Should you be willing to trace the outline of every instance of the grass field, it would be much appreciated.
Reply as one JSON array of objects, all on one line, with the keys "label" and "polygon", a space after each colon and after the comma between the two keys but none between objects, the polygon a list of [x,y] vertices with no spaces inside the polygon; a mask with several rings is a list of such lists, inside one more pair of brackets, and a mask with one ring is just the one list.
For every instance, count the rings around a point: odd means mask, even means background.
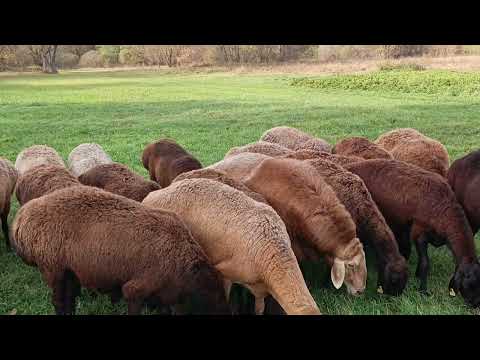
[{"label": "grass field", "polygon": [[[385,131],[400,127],[413,127],[445,144],[452,160],[480,147],[480,99],[456,88],[454,97],[447,91],[400,92],[394,87],[371,90],[325,87],[292,86],[292,77],[287,75],[214,73],[127,72],[63,73],[57,76],[39,75],[0,76],[0,155],[14,161],[21,149],[34,144],[47,144],[53,147],[66,159],[73,147],[84,142],[100,143],[114,160],[126,164],[134,170],[146,176],[139,158],[145,144],[165,135],[174,138],[207,165],[220,160],[230,147],[256,141],[265,130],[278,125],[294,126],[334,143],[345,136],[360,135],[373,139]],[[411,276],[408,287],[402,296],[394,298],[376,294],[376,273],[372,265],[373,258],[368,258],[369,274],[366,294],[359,298],[348,297],[344,288],[337,291],[319,286],[326,271],[322,266],[309,267],[306,279],[321,311],[326,314],[471,314],[476,313],[465,306],[461,298],[449,297],[447,285],[454,268],[451,256],[445,248],[431,249],[432,268],[429,280],[431,296],[420,295],[417,290],[418,284],[414,276],[416,257],[414,251],[409,261]],[[26,266],[14,255],[5,253],[2,240],[0,248],[0,315],[16,309],[17,314],[53,314],[49,291],[35,268]],[[111,306],[107,297],[92,298],[84,291],[78,305],[78,314],[122,314],[126,312],[126,304]],[[18,207],[15,201],[10,217],[11,222]],[[410,72],[411,81],[415,83],[418,73]],[[467,81],[470,90],[474,85]]]}]

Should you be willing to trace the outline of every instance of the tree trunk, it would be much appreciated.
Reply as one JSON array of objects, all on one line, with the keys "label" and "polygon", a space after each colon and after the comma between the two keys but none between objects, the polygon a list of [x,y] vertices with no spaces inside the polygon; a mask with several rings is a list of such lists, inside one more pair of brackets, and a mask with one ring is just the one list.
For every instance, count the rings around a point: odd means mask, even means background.
[{"label": "tree trunk", "polygon": [[45,73],[54,74],[58,73],[56,65],[56,53],[58,45],[49,45],[45,52],[43,53],[42,58],[42,71]]}]

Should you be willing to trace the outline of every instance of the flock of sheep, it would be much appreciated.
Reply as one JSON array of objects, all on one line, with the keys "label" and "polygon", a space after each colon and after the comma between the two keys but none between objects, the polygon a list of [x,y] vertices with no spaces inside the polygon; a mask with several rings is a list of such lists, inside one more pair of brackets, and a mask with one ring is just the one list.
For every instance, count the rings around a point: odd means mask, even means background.
[{"label": "flock of sheep", "polygon": [[[52,292],[52,302],[57,314],[74,314],[81,287],[110,296],[112,303],[123,299],[128,303],[128,314],[140,314],[145,303],[179,314],[188,300],[194,298],[201,304],[199,313],[237,314],[230,298],[233,283],[240,284],[254,295],[255,314],[264,314],[267,299],[277,305],[278,312],[289,314],[321,314],[309,290],[300,269],[303,262],[324,260],[331,269],[329,277],[338,290],[344,283],[349,294],[358,295],[365,291],[367,276],[365,249],[374,251],[378,276],[378,292],[400,296],[409,280],[407,262],[413,241],[418,255],[416,274],[420,282],[420,291],[426,292],[429,268],[428,245],[447,245],[453,254],[455,271],[449,283],[450,295],[461,294],[468,305],[480,306],[480,265],[475,254],[474,235],[480,227],[480,151],[475,151],[449,165],[449,156],[443,145],[413,129],[398,129],[382,134],[374,143],[363,137],[346,138],[333,147],[325,141],[293,128],[281,126],[267,130],[258,142],[231,149],[221,161],[203,169],[202,164],[173,140],[162,139],[145,147],[141,160],[151,176],[149,181],[116,162],[98,144],[81,144],[70,153],[67,168],[58,153],[50,146],[36,145],[21,151],[14,166],[8,160],[0,158],[0,214],[6,242],[26,264],[37,267]],[[21,205],[9,232],[7,221],[13,191]]]}]

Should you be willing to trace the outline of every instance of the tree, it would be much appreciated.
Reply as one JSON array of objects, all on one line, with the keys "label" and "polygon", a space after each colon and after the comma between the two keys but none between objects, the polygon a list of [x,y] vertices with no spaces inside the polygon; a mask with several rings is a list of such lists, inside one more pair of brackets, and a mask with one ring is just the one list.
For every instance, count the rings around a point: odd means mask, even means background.
[{"label": "tree", "polygon": [[28,49],[33,60],[36,65],[42,66],[42,71],[46,73],[53,74],[58,73],[56,65],[56,56],[58,45],[29,45]]},{"label": "tree", "polygon": [[4,71],[15,56],[15,46],[9,45],[0,45],[0,71]]}]

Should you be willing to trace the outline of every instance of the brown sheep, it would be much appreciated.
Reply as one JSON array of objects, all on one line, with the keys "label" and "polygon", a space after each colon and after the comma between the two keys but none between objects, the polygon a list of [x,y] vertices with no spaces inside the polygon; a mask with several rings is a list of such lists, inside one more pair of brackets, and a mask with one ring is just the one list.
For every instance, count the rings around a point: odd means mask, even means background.
[{"label": "brown sheep", "polygon": [[399,295],[405,288],[408,278],[408,270],[406,262],[400,252],[395,238],[392,232],[370,194],[363,181],[356,175],[348,171],[341,166],[324,159],[313,159],[304,161],[312,166],[333,189],[339,199],[349,212],[355,223],[358,236],[364,244],[372,244],[376,254],[378,273],[378,290],[390,295]]},{"label": "brown sheep", "polygon": [[94,167],[98,165],[105,164],[110,164],[113,162],[109,155],[106,153],[100,145],[93,143],[85,143],[79,145],[70,152],[68,159],[69,169],[74,176],[78,177]]},{"label": "brown sheep", "polygon": [[8,224],[8,217],[10,210],[11,200],[11,196],[15,186],[17,179],[17,171],[9,160],[0,157],[0,221],[2,226],[2,230],[5,238],[5,243],[8,252],[10,250],[10,246]]},{"label": "brown sheep", "polygon": [[279,126],[266,131],[259,140],[278,144],[295,151],[300,150],[311,150],[331,152],[331,145],[323,139],[316,138],[300,130],[285,126]]},{"label": "brown sheep", "polygon": [[12,246],[27,265],[38,266],[44,280],[53,291],[52,301],[57,314],[73,314],[75,310],[75,299],[79,295],[81,286],[104,293],[121,291],[128,304],[128,314],[139,314],[144,301],[153,299],[166,306],[180,303],[196,292],[206,303],[207,312],[229,312],[220,274],[209,264],[206,256],[183,223],[174,213],[146,207],[135,201],[92,187],[80,185],[52,193],[31,201],[19,210],[12,226]]},{"label": "brown sheep", "polygon": [[447,176],[448,181],[455,193],[457,198],[464,210],[473,232],[473,234],[476,234],[480,228],[480,150],[476,150],[465,156],[453,162],[449,169]]},{"label": "brown sheep", "polygon": [[124,165],[117,163],[112,163],[110,164],[104,164],[95,166],[78,177],[78,180],[85,185],[98,187],[115,194],[121,195],[130,199],[140,202],[151,192],[161,188],[159,184],[153,181],[147,180],[132,171]]},{"label": "brown sheep", "polygon": [[390,153],[371,141],[364,137],[349,137],[351,138],[344,139],[336,144],[331,153],[338,154],[348,156],[357,156],[366,159],[384,158],[385,159],[394,159]]},{"label": "brown sheep", "polygon": [[60,156],[55,149],[52,148],[45,145],[35,145],[25,149],[18,154],[15,164],[19,176],[25,172],[39,165],[55,165],[61,167],[65,167],[64,161]]},{"label": "brown sheep", "polygon": [[173,181],[173,183],[183,180],[187,179],[200,178],[204,178],[213,180],[218,181],[242,192],[251,198],[259,202],[263,203],[268,204],[263,196],[253,191],[246,186],[242,183],[230,177],[225,173],[221,171],[209,168],[202,169],[194,170],[178,175]]},{"label": "brown sheep", "polygon": [[263,141],[259,141],[257,142],[238,147],[234,147],[228,151],[224,158],[227,158],[238,154],[247,152],[252,153],[258,153],[273,157],[290,154],[294,151],[287,148],[277,144],[269,142]]},{"label": "brown sheep", "polygon": [[382,135],[374,142],[391,153],[394,159],[406,162],[432,172],[437,173],[445,178],[449,167],[449,156],[447,150],[443,144],[422,134],[414,129],[407,128],[393,130]]},{"label": "brown sheep", "polygon": [[246,152],[231,156],[207,167],[208,169],[212,169],[224,172],[230,177],[242,182],[249,174],[251,170],[265,159],[270,159],[271,157],[263,154],[257,153],[250,153]]},{"label": "brown sheep", "polygon": [[146,197],[143,203],[150,206],[175,212],[187,225],[208,256],[212,264],[224,275],[227,297],[233,283],[238,283],[248,288],[255,297],[255,310],[258,315],[264,312],[264,298],[270,293],[288,314],[319,314],[319,310],[306,285],[292,249],[284,223],[271,207],[253,200],[240,191],[214,180],[197,178],[179,181],[164,189],[153,192]]},{"label": "brown sheep", "polygon": [[200,162],[173,140],[167,139],[161,139],[154,143],[147,145],[144,150],[142,157],[143,166],[149,171],[150,179],[159,183],[162,188],[169,186],[173,179],[181,173],[202,168],[202,166]]},{"label": "brown sheep", "polygon": [[81,184],[65,167],[60,167],[57,165],[48,165],[44,164],[33,168],[20,175],[17,182],[15,190],[17,199],[22,206],[31,200],[45,195],[55,191],[61,189]]},{"label": "brown sheep", "polygon": [[475,252],[475,248],[472,231],[464,212],[447,181],[439,175],[401,161],[381,159],[374,159],[348,165],[346,169],[360,176],[370,192],[373,199],[381,211],[400,243],[400,249],[403,255],[408,257],[410,242],[402,236],[408,231],[410,240],[415,243],[419,259],[417,267],[416,276],[420,278],[420,288],[424,293],[427,288],[427,279],[429,268],[429,260],[427,250],[429,241],[436,245],[440,245],[446,242],[453,254],[456,266],[455,272],[451,282],[453,289],[460,292],[469,305],[478,306],[480,303],[480,267]]},{"label": "brown sheep", "polygon": [[324,159],[335,163],[341,166],[348,164],[366,160],[362,158],[357,156],[348,156],[328,153],[323,151],[305,150],[300,150],[295,152],[292,154],[283,156],[283,158],[287,158],[300,160],[317,159]]},{"label": "brown sheep", "polygon": [[302,161],[291,159],[278,159],[274,158],[262,161],[245,180],[245,184],[253,190],[263,195],[285,223],[292,241],[292,247],[299,263],[304,260],[317,261],[320,256],[324,256],[331,269],[331,278],[334,285],[338,290],[345,281],[348,292],[353,295],[357,295],[363,292],[366,284],[367,272],[363,247],[356,235],[355,223],[343,204],[339,200],[331,187],[319,176],[315,168]]}]

